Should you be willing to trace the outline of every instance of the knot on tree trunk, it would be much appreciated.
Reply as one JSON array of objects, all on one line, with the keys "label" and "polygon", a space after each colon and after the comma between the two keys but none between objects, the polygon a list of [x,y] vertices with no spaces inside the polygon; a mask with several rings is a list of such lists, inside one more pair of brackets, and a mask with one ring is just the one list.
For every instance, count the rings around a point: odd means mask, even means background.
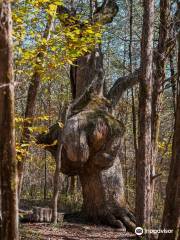
[{"label": "knot on tree trunk", "polygon": [[82,110],[68,119],[62,133],[62,141],[63,145],[62,152],[62,166],[61,168],[63,173],[70,175],[80,174],[84,169],[84,168],[93,170],[93,168],[100,171],[110,168],[113,164],[114,161],[117,154],[117,150],[119,146],[119,141],[120,137],[124,135],[124,128],[123,124],[106,111],[106,101],[102,98],[95,97],[97,98],[91,100]]}]

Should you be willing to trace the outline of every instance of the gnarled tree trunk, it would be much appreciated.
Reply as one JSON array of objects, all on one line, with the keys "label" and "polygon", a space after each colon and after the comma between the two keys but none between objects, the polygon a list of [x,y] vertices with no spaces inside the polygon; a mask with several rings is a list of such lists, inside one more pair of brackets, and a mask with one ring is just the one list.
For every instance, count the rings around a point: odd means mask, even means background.
[{"label": "gnarled tree trunk", "polygon": [[[138,70],[129,76],[123,77],[118,79],[108,94],[104,97],[104,84],[103,57],[100,46],[98,44],[93,51],[77,59],[76,66],[71,66],[71,84],[73,96],[75,99],[69,108],[65,125],[60,134],[60,140],[62,145],[61,160],[61,171],[65,174],[72,176],[79,175],[82,186],[83,196],[83,212],[88,218],[95,222],[99,222],[108,224],[112,226],[121,227],[126,227],[131,230],[135,230],[134,217],[128,207],[125,198],[123,177],[122,173],[121,160],[123,156],[121,151],[125,129],[123,123],[119,121],[111,114],[113,106],[115,106],[125,90],[138,82]],[[103,24],[111,22],[116,14],[118,9],[114,0],[108,0],[103,3],[101,7],[97,9],[93,16],[94,21],[98,20]],[[57,137],[59,129],[58,123],[49,129],[49,133],[38,136],[38,143],[51,144]],[[47,145],[47,148],[56,158],[57,154],[58,145],[52,148]],[[68,9],[59,6],[58,15],[65,12],[69,14]]]},{"label": "gnarled tree trunk", "polygon": [[[109,112],[111,109],[111,102],[103,96],[103,65],[102,56],[99,46],[94,51],[81,58],[77,67],[72,66],[71,72],[76,71],[75,77],[73,80],[75,87],[77,82],[79,93],[75,92],[77,97],[70,107],[65,126],[61,133],[62,151],[62,156],[61,171],[70,176],[79,175],[82,186],[83,196],[84,201],[83,206],[83,211],[88,218],[95,222],[99,222],[108,224],[112,226],[121,227],[124,225],[129,229],[133,230],[135,226],[134,222],[134,218],[126,203],[124,192],[124,186],[121,163],[122,156],[121,149],[123,140],[123,136],[125,131],[123,124],[112,116]],[[38,137],[38,143],[51,143],[57,138],[58,124],[50,129],[49,133]],[[122,84],[124,79],[120,79],[119,87],[125,89],[130,85]],[[56,150],[54,146],[52,150],[47,147],[56,157]]]}]

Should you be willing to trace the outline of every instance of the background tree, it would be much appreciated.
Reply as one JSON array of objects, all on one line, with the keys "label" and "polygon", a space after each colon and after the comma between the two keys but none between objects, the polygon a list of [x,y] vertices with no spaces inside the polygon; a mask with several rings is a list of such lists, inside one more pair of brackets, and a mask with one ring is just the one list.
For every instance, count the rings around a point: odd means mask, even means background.
[{"label": "background tree", "polygon": [[144,226],[148,229],[150,225],[151,205],[151,184],[152,162],[152,153],[151,130],[151,118],[152,110],[151,106],[152,96],[152,76],[153,54],[153,35],[154,13],[154,0],[150,0],[148,1],[143,1],[144,10],[143,21],[141,53],[140,79],[139,107],[139,146],[137,163],[136,178],[136,212],[137,226]]},{"label": "background tree", "polygon": [[[166,235],[168,234],[160,234],[159,239],[178,239],[179,235],[180,219],[180,191],[179,187],[180,181],[180,84],[180,34],[178,31],[177,33],[178,56],[178,60],[177,67],[178,65],[177,86],[177,101],[175,116],[175,120],[174,133],[172,149],[172,158],[170,166],[170,171],[166,188],[166,197],[163,216],[162,224],[162,228],[168,229],[172,229],[173,233],[168,236]],[[178,2],[177,7],[176,20],[179,19],[180,13],[180,5]],[[178,20],[176,24],[178,30],[179,25]]]},{"label": "background tree", "polygon": [[160,20],[158,37],[158,41],[156,49],[153,54],[154,66],[153,80],[152,93],[152,118],[151,116],[152,128],[151,136],[152,144],[152,158],[151,181],[151,217],[152,219],[153,205],[154,200],[155,180],[158,175],[159,176],[156,172],[156,162],[158,159],[158,145],[160,126],[160,116],[162,108],[162,99],[164,88],[166,76],[166,72],[167,60],[174,46],[174,42],[170,33],[170,29],[172,25],[170,24],[171,20],[170,15],[170,1],[168,0],[166,1],[160,1],[160,17],[159,15]]},{"label": "background tree", "polygon": [[[34,68],[34,72],[29,86],[27,98],[25,114],[25,119],[30,119],[30,121],[25,121],[24,123],[21,140],[22,144],[26,144],[28,147],[30,140],[30,132],[29,128],[33,126],[33,120],[36,104],[36,100],[40,83],[41,77],[41,65],[44,60],[45,59],[43,59],[46,48],[46,44],[43,45],[42,43],[41,50],[38,54],[37,52],[36,61],[35,59],[36,63]],[[54,21],[54,17],[53,12],[49,17],[46,28],[45,27],[44,33],[42,38],[46,41],[48,41],[52,30]],[[23,168],[25,160],[25,159],[20,158],[22,159],[18,162],[18,177],[19,181],[18,186],[18,193],[20,196],[22,184],[23,178]],[[56,8],[55,10],[54,15],[56,12]]]}]

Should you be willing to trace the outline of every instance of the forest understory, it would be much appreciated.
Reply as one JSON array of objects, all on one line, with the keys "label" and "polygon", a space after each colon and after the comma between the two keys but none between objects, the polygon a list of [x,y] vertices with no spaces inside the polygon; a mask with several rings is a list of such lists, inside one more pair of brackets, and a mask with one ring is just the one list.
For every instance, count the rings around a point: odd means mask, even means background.
[{"label": "forest understory", "polygon": [[[58,209],[58,212],[62,213],[63,217],[63,220],[59,221],[55,224],[54,223],[36,222],[32,221],[31,217],[26,218],[21,216],[20,225],[20,239],[25,240],[89,240],[93,239],[102,240],[108,240],[123,239],[121,240],[135,239],[136,235],[134,233],[126,231],[126,228],[121,229],[117,228],[113,228],[106,225],[100,224],[95,224],[89,221],[88,219],[82,212],[73,210],[71,206],[67,207],[66,205],[66,210],[62,211],[61,209]],[[32,212],[32,205],[38,206],[43,209],[45,203],[46,207],[51,203],[48,200],[44,201],[31,201],[23,200],[21,204],[20,209],[24,209],[24,212],[27,213]],[[69,211],[73,213],[65,213]]]}]

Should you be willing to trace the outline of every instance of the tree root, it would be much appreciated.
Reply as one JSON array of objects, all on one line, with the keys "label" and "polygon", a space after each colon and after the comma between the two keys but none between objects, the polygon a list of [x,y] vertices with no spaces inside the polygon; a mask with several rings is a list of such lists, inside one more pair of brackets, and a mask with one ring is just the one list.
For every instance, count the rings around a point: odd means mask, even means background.
[{"label": "tree root", "polygon": [[112,227],[123,229],[124,227],[123,223],[118,219],[109,211],[107,211],[109,212],[101,216],[100,217],[101,223],[104,224],[105,224]]},{"label": "tree root", "polygon": [[118,207],[120,208],[116,209],[114,213],[117,219],[120,219],[126,228],[128,230],[132,232],[134,232],[135,228],[136,228],[135,221],[135,217],[131,211],[130,211],[126,208]]},{"label": "tree root", "polygon": [[103,224],[107,225],[111,227],[118,228],[129,231],[134,233],[136,225],[135,224],[135,218],[133,214],[126,208],[124,208],[118,207],[118,209],[110,210],[98,211],[97,215],[93,217],[91,215],[90,219],[87,214],[84,215],[86,215],[88,220],[90,220],[95,223],[99,224]]}]

